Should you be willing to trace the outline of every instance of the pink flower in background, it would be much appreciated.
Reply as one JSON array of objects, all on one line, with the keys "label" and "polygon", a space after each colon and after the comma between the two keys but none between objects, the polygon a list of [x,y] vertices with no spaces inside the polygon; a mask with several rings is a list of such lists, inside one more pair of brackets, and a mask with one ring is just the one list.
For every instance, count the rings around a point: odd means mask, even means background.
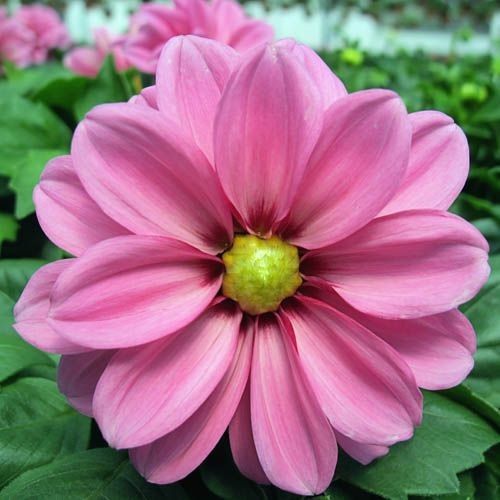
[{"label": "pink flower in background", "polygon": [[140,70],[147,73],[155,73],[157,64],[162,48],[169,39],[177,35],[192,34],[217,40],[230,46],[240,52],[250,49],[273,38],[273,30],[269,25],[261,21],[250,19],[239,4],[234,0],[174,0],[174,7],[157,3],[143,4],[132,18],[129,39],[125,46],[126,54],[132,64]]},{"label": "pink flower in background", "polygon": [[410,438],[423,415],[420,388],[441,389],[459,384],[472,369],[475,337],[471,324],[456,308],[475,295],[488,277],[487,242],[472,225],[446,211],[462,188],[468,173],[468,147],[464,135],[448,116],[430,110],[408,115],[398,95],[382,89],[350,93],[312,50],[287,39],[241,55],[230,47],[205,38],[176,37],[165,46],[158,65],[156,83],[129,103],[102,105],[91,111],[76,130],[70,156],[56,158],[47,165],[34,196],[40,225],[53,242],[76,257],[45,266],[32,277],[15,308],[17,332],[40,349],[63,354],[59,370],[59,388],[79,411],[94,417],[110,446],[129,449],[132,463],[150,482],[169,483],[185,477],[205,459],[227,429],[236,466],[248,477],[299,494],[321,493],[333,479],[338,445],[363,464],[385,454],[393,443]]},{"label": "pink flower in background", "polygon": [[52,8],[40,5],[34,5],[20,7],[10,19],[0,20],[0,53],[3,58],[10,60],[20,67],[24,67],[34,64],[41,64],[47,60],[50,50],[58,48],[62,49],[68,47],[70,40],[67,31],[56,11]]},{"label": "pink flower in background", "polygon": [[78,47],[73,49],[66,54],[64,60],[64,65],[77,74],[89,77],[94,77],[98,74],[107,55],[112,54],[117,71],[123,71],[131,67],[125,56],[123,48],[126,40],[126,36],[111,36],[105,28],[100,28],[95,30],[94,35],[95,46],[91,47]]},{"label": "pink flower in background", "polygon": [[0,61],[4,60],[8,60],[20,66],[29,64],[30,52],[30,47],[31,35],[24,27],[14,20],[8,17],[5,9],[0,7]]}]

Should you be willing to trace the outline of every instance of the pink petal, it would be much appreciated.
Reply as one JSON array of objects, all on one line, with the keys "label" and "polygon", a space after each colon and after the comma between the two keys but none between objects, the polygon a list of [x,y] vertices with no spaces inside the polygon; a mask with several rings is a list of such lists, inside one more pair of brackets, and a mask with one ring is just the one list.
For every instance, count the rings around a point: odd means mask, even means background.
[{"label": "pink petal", "polygon": [[312,155],[301,186],[293,203],[285,233],[285,237],[294,244],[307,248],[318,248],[338,241],[365,225],[378,214],[395,193],[404,175],[409,155],[411,131],[405,107],[397,95],[387,90],[369,90],[352,94],[333,103],[325,115],[323,132]]},{"label": "pink petal", "polygon": [[385,455],[389,452],[389,448],[385,446],[365,444],[366,443],[360,443],[345,436],[339,432],[335,432],[336,439],[340,447],[349,455],[356,460],[364,465],[367,465],[375,459]]},{"label": "pink petal", "polygon": [[395,349],[409,366],[415,376],[418,386],[426,389],[437,390],[453,387],[463,381],[473,367],[473,357],[476,347],[476,337],[472,326],[466,317],[456,309],[435,315],[407,320],[387,320],[362,313],[351,307],[334,292],[306,286],[307,294],[327,303],[353,319],[381,338]]},{"label": "pink petal", "polygon": [[52,292],[49,324],[59,333],[70,340],[92,348],[105,349],[134,346],[147,343],[174,332],[191,322],[208,306],[220,287],[222,267],[218,258],[207,255],[183,243],[160,237],[131,235],[106,240],[92,247],[60,276]]},{"label": "pink petal", "polygon": [[173,9],[168,6],[153,2],[141,5],[137,12],[132,16],[128,38],[127,42],[123,45],[126,57],[131,64],[142,72],[154,74],[156,70],[159,57],[162,49],[167,41],[174,36],[191,32],[188,16],[179,9]]},{"label": "pink petal", "polygon": [[408,115],[413,128],[413,133],[408,170],[396,194],[386,207],[382,210],[381,215],[412,209],[429,208],[447,210],[461,191],[466,181],[469,169],[469,151],[466,137],[460,128],[446,115],[436,111],[424,111]]},{"label": "pink petal", "polygon": [[92,406],[92,401],[96,386],[105,368],[116,351],[114,350],[99,350],[81,354],[63,355],[61,358],[58,369],[58,385],[59,389],[66,397],[71,405],[80,412],[90,417],[93,417]]},{"label": "pink petal", "polygon": [[195,469],[209,454],[223,435],[237,407],[248,379],[253,343],[253,329],[245,328],[240,331],[237,349],[230,366],[226,373],[213,392],[197,411],[180,426],[165,436],[152,443],[130,451],[131,460],[138,471],[150,482],[162,484],[174,482],[183,478]]},{"label": "pink petal", "polygon": [[58,246],[72,254],[78,256],[90,246],[102,240],[120,235],[129,234],[128,230],[116,223],[105,214],[86,192],[74,170],[71,156],[60,156],[50,161],[43,172],[41,177],[40,184],[35,188],[34,197],[38,220],[45,234]]},{"label": "pink petal", "polygon": [[150,443],[179,427],[206,401],[226,372],[234,357],[237,347],[241,314],[235,305],[226,301],[204,312],[200,317],[175,335],[140,347],[119,351],[109,364],[97,385],[93,405],[94,415],[105,438],[113,448],[132,448]]},{"label": "pink petal", "polygon": [[64,57],[64,66],[66,67],[75,73],[83,76],[93,78],[97,76],[101,68],[103,62],[105,58],[105,54],[100,53],[96,48],[90,47],[77,47],[68,52]]},{"label": "pink petal", "polygon": [[47,264],[35,272],[30,279],[14,308],[15,323],[14,327],[21,337],[28,342],[38,348],[47,352],[67,354],[83,352],[89,349],[76,344],[55,332],[47,322],[50,305],[50,296],[55,282],[61,273],[67,269],[74,263],[76,259],[66,259]]},{"label": "pink petal", "polygon": [[218,253],[230,244],[232,237],[232,222],[230,210],[212,168],[198,149],[186,142],[175,123],[167,120],[159,111],[142,106],[132,106],[128,104],[110,104],[94,108],[77,128],[72,145],[72,155],[76,170],[86,189],[107,214],[133,232],[140,234],[163,235],[179,239],[210,253]]},{"label": "pink petal", "polygon": [[306,68],[287,42],[279,42],[272,45],[267,45],[243,58],[241,66],[233,75],[223,94],[215,124],[215,163],[224,191],[237,210],[244,225],[252,233],[267,235],[272,229],[288,212],[292,198],[300,183],[307,160],[320,132],[322,121],[321,97]]},{"label": "pink petal", "polygon": [[156,84],[142,89],[141,93],[132,97],[128,102],[136,105],[140,105],[152,108],[157,110],[158,108],[157,89]]},{"label": "pink petal", "polygon": [[307,495],[318,494],[324,491],[331,481],[337,460],[337,447],[333,432],[320,407],[303,373],[294,347],[288,333],[276,318],[260,316],[256,332],[250,382],[252,429],[259,460],[266,475],[273,484],[292,493]]},{"label": "pink petal", "polygon": [[174,38],[166,44],[159,61],[156,78],[158,91],[158,104],[161,112],[174,121],[181,129],[185,130],[187,136],[192,136],[194,141],[206,155],[209,160],[213,165],[213,125],[218,104],[227,81],[238,60],[238,54],[229,47],[209,39],[193,36],[183,36]]},{"label": "pink petal", "polygon": [[290,301],[283,308],[283,313],[292,325],[301,363],[323,410],[336,430],[357,441],[372,444],[388,445],[412,437],[414,426],[420,423],[422,412],[422,398],[410,369],[392,348],[358,323],[342,313],[315,299],[302,297]]},{"label": "pink petal", "polygon": [[280,42],[288,45],[294,54],[305,68],[315,84],[323,102],[323,109],[325,110],[331,106],[337,100],[346,96],[347,92],[343,83],[316,53],[316,52],[305,45],[298,43],[292,39],[288,39]]},{"label": "pink petal", "polygon": [[[269,25],[259,20],[247,19],[235,29],[233,25],[232,33],[228,34],[229,38],[228,44],[239,52],[242,53],[264,43],[272,41],[274,34],[273,28]],[[216,38],[222,41],[220,35]]]},{"label": "pink petal", "polygon": [[260,484],[269,484],[269,480],[261,467],[254,441],[251,423],[250,396],[250,384],[247,385],[229,427],[229,435],[231,451],[235,462],[239,470],[243,475]]},{"label": "pink petal", "polygon": [[397,213],[376,219],[359,231],[335,245],[307,253],[300,268],[305,276],[323,278],[350,304],[363,312],[390,319],[422,317],[450,310],[472,298],[487,280],[489,273],[487,258],[488,245],[482,235],[473,226],[457,216],[437,210],[417,210]]}]

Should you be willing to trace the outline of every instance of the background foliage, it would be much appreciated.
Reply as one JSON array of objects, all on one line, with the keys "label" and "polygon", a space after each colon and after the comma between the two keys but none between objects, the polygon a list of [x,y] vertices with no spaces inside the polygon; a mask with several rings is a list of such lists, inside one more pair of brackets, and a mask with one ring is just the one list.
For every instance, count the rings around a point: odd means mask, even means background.
[{"label": "background foliage", "polygon": [[[0,389],[0,499],[104,498],[111,499],[180,499],[199,498],[292,500],[295,496],[270,487],[260,487],[240,476],[232,462],[225,438],[200,469],[176,485],[161,487],[146,483],[131,467],[125,454],[108,449],[94,423],[72,410],[57,391],[55,380],[57,359],[36,350],[22,341],[12,329],[12,307],[32,272],[45,263],[63,257],[63,252],[46,240],[36,221],[31,193],[48,158],[68,152],[72,131],[87,110],[97,103],[128,100],[138,86],[141,76],[133,71],[118,75],[111,61],[107,62],[95,80],[75,76],[56,62],[22,71],[8,65],[0,82]],[[479,335],[475,369],[465,383],[453,390],[425,394],[424,421],[411,441],[394,446],[388,456],[365,468],[342,455],[334,483],[320,499],[363,499],[383,497],[396,500],[425,498],[494,500],[499,497],[500,465],[499,429],[500,425],[500,258],[500,61],[489,57],[430,59],[422,54],[375,57],[360,52],[355,46],[321,55],[352,91],[370,87],[389,87],[401,94],[410,111],[434,108],[451,115],[467,132],[471,150],[471,172],[465,190],[452,209],[474,223],[487,236],[492,249],[490,281],[477,298],[463,308]]]}]

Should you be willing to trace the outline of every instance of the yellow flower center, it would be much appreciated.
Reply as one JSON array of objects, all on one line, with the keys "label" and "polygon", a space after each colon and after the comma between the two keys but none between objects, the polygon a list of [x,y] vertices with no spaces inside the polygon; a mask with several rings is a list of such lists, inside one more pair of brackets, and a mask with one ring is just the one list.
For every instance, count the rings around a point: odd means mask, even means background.
[{"label": "yellow flower center", "polygon": [[231,249],[225,252],[222,257],[225,267],[222,289],[224,295],[238,302],[242,310],[250,314],[255,315],[277,310],[280,304],[284,299],[293,295],[302,282],[299,272],[299,256],[297,248],[274,236],[268,239],[263,239],[253,235],[236,235]]}]

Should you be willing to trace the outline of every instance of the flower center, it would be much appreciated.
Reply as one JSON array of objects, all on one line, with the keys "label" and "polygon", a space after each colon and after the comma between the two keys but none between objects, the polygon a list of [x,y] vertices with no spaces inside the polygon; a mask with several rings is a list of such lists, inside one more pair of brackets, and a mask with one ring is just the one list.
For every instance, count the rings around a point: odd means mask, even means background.
[{"label": "flower center", "polygon": [[225,252],[222,257],[225,267],[222,289],[224,295],[238,302],[242,310],[250,314],[254,315],[277,310],[282,300],[293,295],[302,282],[299,272],[299,257],[297,248],[274,236],[268,239],[263,239],[253,235],[236,235],[231,249]]}]

